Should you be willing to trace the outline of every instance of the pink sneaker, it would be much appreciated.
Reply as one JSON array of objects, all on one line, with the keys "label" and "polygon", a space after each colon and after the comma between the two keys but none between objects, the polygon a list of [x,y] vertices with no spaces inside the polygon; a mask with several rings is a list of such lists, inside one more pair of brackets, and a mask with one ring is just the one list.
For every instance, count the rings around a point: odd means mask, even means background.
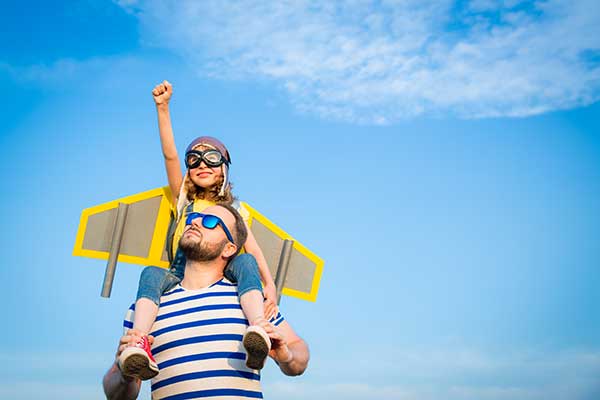
[{"label": "pink sneaker", "polygon": [[259,370],[264,367],[265,361],[271,348],[271,342],[269,337],[265,330],[262,327],[253,325],[248,327],[243,338],[243,344],[247,353],[246,367]]},{"label": "pink sneaker", "polygon": [[143,336],[134,346],[127,347],[120,355],[118,361],[119,366],[122,373],[124,375],[138,378],[142,380],[147,380],[153,378],[159,373],[159,369],[155,360],[152,354],[147,336]]}]

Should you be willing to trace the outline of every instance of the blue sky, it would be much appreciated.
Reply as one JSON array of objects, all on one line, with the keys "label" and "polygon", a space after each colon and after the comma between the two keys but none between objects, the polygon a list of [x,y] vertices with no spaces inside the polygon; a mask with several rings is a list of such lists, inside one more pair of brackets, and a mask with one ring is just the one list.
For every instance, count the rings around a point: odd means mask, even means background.
[{"label": "blue sky", "polygon": [[317,303],[284,298],[281,309],[312,350],[311,366],[301,378],[286,378],[271,364],[262,377],[265,398],[307,399],[590,400],[600,397],[600,271],[600,203],[600,7],[592,0],[355,1],[347,2],[173,2],[88,0],[84,2],[5,4],[0,63],[2,134],[2,237],[6,260],[0,275],[8,294],[0,343],[0,399],[102,399],[100,379],[112,361],[125,309],[134,298],[140,267],[119,264],[111,299],[99,298],[104,262],[70,256],[81,209],[166,184],[150,89],[165,78],[175,84],[171,111],[179,150],[196,136],[208,134],[221,138],[230,148],[235,192],[326,260]]}]

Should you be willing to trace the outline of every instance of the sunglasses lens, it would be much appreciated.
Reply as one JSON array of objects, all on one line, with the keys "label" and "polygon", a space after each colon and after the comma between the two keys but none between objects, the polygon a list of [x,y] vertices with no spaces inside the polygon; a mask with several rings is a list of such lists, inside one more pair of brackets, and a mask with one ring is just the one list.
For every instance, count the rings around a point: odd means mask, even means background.
[{"label": "sunglasses lens", "polygon": [[218,217],[211,215],[205,215],[203,218],[202,223],[204,227],[209,229],[213,229],[217,226],[219,221]]}]

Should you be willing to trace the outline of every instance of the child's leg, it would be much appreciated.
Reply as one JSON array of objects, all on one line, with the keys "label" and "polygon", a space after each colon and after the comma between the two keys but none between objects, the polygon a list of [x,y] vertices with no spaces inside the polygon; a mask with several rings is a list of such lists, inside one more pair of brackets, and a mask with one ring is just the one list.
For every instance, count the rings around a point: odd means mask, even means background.
[{"label": "child's leg", "polygon": [[145,268],[142,272],[139,282],[133,324],[133,328],[141,331],[145,336],[149,333],[158,313],[158,305],[162,294],[177,284],[180,279],[168,270],[157,267],[151,266]]},{"label": "child's leg", "polygon": [[173,272],[177,272],[175,267],[168,270],[156,267],[146,267],[141,273],[138,289],[137,299],[135,304],[134,321],[133,328],[140,330],[143,334],[142,339],[137,343],[126,348],[121,354],[118,360],[119,367],[124,375],[138,378],[142,380],[150,379],[158,374],[159,371],[158,366],[152,354],[147,336],[156,318],[158,310],[158,304],[163,293],[167,291],[178,283],[181,279]]},{"label": "child's leg", "polygon": [[238,293],[242,309],[251,326],[247,328],[247,330],[243,338],[243,344],[247,353],[246,365],[250,368],[255,369],[262,369],[271,346],[270,338],[263,328],[259,324],[264,318],[263,296],[258,267],[255,258],[249,254],[241,254],[234,258],[228,265],[224,273],[227,278],[238,284]]},{"label": "child's leg", "polygon": [[182,251],[178,249],[169,270],[152,266],[147,267],[143,270],[139,281],[134,314],[133,328],[140,330],[145,336],[149,333],[158,313],[158,305],[160,301],[160,297],[167,291],[179,283],[183,278],[186,260]]},{"label": "child's leg", "polygon": [[224,272],[225,277],[238,285],[238,294],[243,312],[248,320],[250,325],[256,325],[264,316],[264,309],[263,302],[264,300],[258,267],[256,260],[252,255],[245,253],[237,256],[228,264]]}]

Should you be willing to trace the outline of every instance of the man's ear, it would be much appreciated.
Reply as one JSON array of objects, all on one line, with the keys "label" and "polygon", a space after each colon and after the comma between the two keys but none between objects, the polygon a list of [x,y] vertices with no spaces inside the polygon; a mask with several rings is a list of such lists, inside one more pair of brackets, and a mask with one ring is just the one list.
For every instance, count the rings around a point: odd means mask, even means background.
[{"label": "man's ear", "polygon": [[222,252],[222,256],[226,258],[230,258],[232,256],[236,254],[237,250],[238,250],[236,245],[230,242],[228,242]]}]

